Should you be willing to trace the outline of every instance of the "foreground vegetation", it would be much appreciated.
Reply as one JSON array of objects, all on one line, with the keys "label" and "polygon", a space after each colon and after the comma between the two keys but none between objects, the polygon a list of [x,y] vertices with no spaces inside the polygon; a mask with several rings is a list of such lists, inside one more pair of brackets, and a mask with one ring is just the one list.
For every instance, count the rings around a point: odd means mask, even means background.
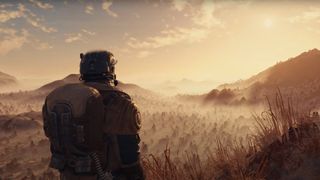
[{"label": "foreground vegetation", "polygon": [[319,179],[320,149],[320,142],[319,115],[315,112],[311,117],[306,109],[294,107],[291,99],[284,100],[279,90],[274,99],[267,99],[268,105],[268,110],[258,115],[254,115],[256,122],[256,132],[245,139],[241,138],[231,140],[227,140],[222,137],[218,137],[211,142],[217,145],[215,149],[206,155],[206,159],[201,159],[201,155],[192,149],[182,157],[173,159],[171,155],[170,149],[166,149],[161,156],[155,156],[151,155],[145,158],[143,162],[148,179],[160,180],[164,179],[169,180],[188,179],[192,180],[229,179]]},{"label": "foreground vegetation", "polygon": [[[242,112],[248,107],[219,107],[213,106],[206,110],[194,104],[183,104],[166,99],[147,99],[142,97],[134,96],[142,110],[143,126],[141,133],[142,140],[141,147],[143,165],[148,179],[157,180],[176,180],[180,179],[193,180],[230,179],[288,179],[292,178],[309,179],[319,179],[320,156],[319,127],[319,118],[317,114],[310,115],[308,108],[300,103],[283,97],[279,91],[274,97],[267,99],[267,109],[259,114],[248,115]],[[49,141],[43,136],[41,116],[40,112],[32,112],[15,115],[5,115],[0,117],[0,145],[0,179],[58,179],[58,172],[48,168],[49,155]]]}]

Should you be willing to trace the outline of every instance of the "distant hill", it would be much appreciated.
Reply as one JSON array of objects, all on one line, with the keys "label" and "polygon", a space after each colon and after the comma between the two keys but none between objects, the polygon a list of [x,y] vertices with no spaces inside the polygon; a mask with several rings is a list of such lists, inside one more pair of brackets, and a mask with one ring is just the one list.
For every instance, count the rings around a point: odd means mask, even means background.
[{"label": "distant hill", "polygon": [[71,74],[69,75],[64,78],[63,79],[54,81],[49,83],[42,86],[38,89],[36,90],[41,91],[51,91],[58,87],[62,86],[69,83],[76,83],[81,81],[79,81],[80,75],[78,74]]},{"label": "distant hill", "polygon": [[[278,89],[280,89],[282,93],[287,95],[298,96],[302,100],[309,103],[314,103],[320,95],[320,51],[317,49],[312,49],[286,61],[277,64],[246,80],[238,81],[234,83],[221,85],[217,88],[220,90],[225,89],[229,89],[237,93],[235,100],[245,99],[250,102],[257,102],[265,98],[265,96],[271,96]],[[212,90],[207,96],[206,100],[211,99],[207,97],[212,96]]]},{"label": "distant hill", "polygon": [[320,64],[320,52],[318,49],[314,49],[303,53],[293,58],[288,59],[287,61],[281,62],[250,78],[246,80],[238,81],[234,83],[228,84],[219,85],[218,89],[228,88],[233,89],[237,88],[242,89],[248,88],[256,83],[261,83],[266,85],[275,86],[287,86],[298,87],[307,82],[316,80],[320,80],[320,70],[319,72]]},{"label": "distant hill", "polygon": [[17,85],[18,83],[17,79],[15,77],[5,73],[1,72],[0,73],[0,88],[6,87],[8,86]]},{"label": "distant hill", "polygon": [[214,84],[218,84],[217,82],[209,81],[196,81],[183,78],[185,79],[183,79],[176,81],[172,81],[172,80],[156,85],[154,89],[164,94],[170,95],[181,94],[199,94],[204,93],[210,90]]},{"label": "distant hill", "polygon": [[41,114],[42,113],[31,111],[30,112],[18,114],[19,115],[6,115],[8,116],[2,115],[0,117],[0,130],[3,131],[10,131],[19,130],[17,131],[32,129],[42,127],[40,121],[42,117]]},{"label": "distant hill", "polygon": [[[69,83],[76,83],[80,82],[79,77],[80,79],[80,75],[78,74],[71,74],[62,79],[54,81],[50,83],[44,85],[35,91],[45,92],[49,92],[60,86],[62,86]],[[131,95],[153,95],[155,94],[151,91],[143,88],[137,85],[128,83],[118,82],[120,83],[116,86],[121,89],[127,93]]]},{"label": "distant hill", "polygon": [[300,87],[305,84],[316,81],[316,82],[320,82],[320,70],[319,72],[320,64],[320,50],[314,49],[307,52],[305,52],[294,58],[292,58],[285,62],[280,63],[275,66],[271,68],[267,78],[265,84],[274,86],[279,85],[283,86]]},{"label": "distant hill", "polygon": [[[6,92],[0,93],[0,100],[1,98],[0,107],[0,115],[3,114],[7,115],[8,114],[18,114],[24,112],[28,112],[32,110],[36,111],[40,111],[47,95],[54,89],[69,83],[79,83],[79,74],[71,74],[62,79],[54,81],[46,84],[37,89],[28,91]],[[156,99],[160,96],[159,95],[149,90],[143,88],[137,85],[119,82],[117,87],[130,95],[136,103],[143,103],[150,102],[146,99],[152,101]],[[1,131],[1,126],[0,129]]]}]

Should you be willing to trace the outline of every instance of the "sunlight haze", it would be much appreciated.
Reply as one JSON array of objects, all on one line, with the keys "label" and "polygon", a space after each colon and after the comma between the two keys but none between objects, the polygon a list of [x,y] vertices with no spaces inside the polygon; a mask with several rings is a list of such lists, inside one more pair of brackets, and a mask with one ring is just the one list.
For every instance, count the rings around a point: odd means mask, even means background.
[{"label": "sunlight haze", "polygon": [[157,85],[170,81],[178,81],[186,79],[198,82],[207,81],[212,82],[212,88],[222,83],[245,79],[277,63],[311,49],[320,47],[320,3],[313,1],[270,1],[266,2],[256,1],[183,1],[175,0],[169,1],[144,0],[131,1],[127,0],[99,1],[13,1],[5,0],[0,2],[0,71],[10,74],[20,79],[26,79],[38,81],[39,85],[53,80],[60,79],[72,73],[78,73],[79,54],[88,50],[103,49],[111,50],[118,60],[117,77],[122,81],[136,84],[155,89]]}]

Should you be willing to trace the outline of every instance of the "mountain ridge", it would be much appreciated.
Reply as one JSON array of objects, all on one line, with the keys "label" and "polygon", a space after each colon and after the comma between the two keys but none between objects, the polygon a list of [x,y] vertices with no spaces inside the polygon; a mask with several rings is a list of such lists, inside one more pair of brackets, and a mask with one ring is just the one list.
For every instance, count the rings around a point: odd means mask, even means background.
[{"label": "mountain ridge", "polygon": [[[53,90],[58,87],[62,86],[66,84],[73,83],[80,83],[80,75],[78,74],[70,74],[65,77],[65,78],[48,83],[35,90],[35,91],[44,92],[49,92]],[[117,86],[117,87],[123,90],[131,95],[143,95],[141,94],[148,95],[153,95],[155,94],[151,91],[143,88],[135,84],[129,83],[124,83],[120,81],[119,82]]]},{"label": "mountain ridge", "polygon": [[[320,95],[320,71],[318,70],[320,67],[320,52],[317,48],[304,52],[294,57],[278,63],[245,80],[239,81],[229,84],[223,84],[218,86],[217,90],[220,91],[227,89],[232,91],[235,97],[231,101],[237,101],[245,99],[251,102],[257,102],[263,100],[267,96],[271,96],[278,89],[285,94],[290,94],[295,96],[299,96],[299,98],[303,99],[307,102],[311,102],[315,99]],[[211,97],[217,97],[212,95],[212,92],[217,93],[213,90],[206,94],[205,102],[215,101]]]},{"label": "mountain ridge", "polygon": [[[272,83],[275,79],[279,79],[278,77],[279,76],[286,75],[280,72],[287,72],[286,74],[292,75],[293,74],[284,70],[287,68],[296,68],[294,69],[295,71],[304,66],[293,66],[297,63],[301,63],[298,65],[307,64],[306,66],[309,67],[314,68],[318,66],[315,65],[319,65],[320,68],[320,50],[319,50],[315,48],[314,49],[304,52],[295,57],[290,58],[284,61],[279,62],[275,65],[271,66],[255,75],[254,75],[249,78],[245,80],[241,80],[233,83],[229,83],[223,84],[217,87],[217,89],[222,89],[226,88],[231,89],[242,89],[247,88],[258,82],[263,83],[264,83],[266,80],[268,84],[274,84],[276,83]],[[314,61],[314,60],[318,61],[314,63],[307,62],[311,60]],[[287,79],[281,78],[279,78],[283,79],[287,81]],[[270,76],[271,73],[271,78]],[[285,77],[288,78],[290,77]]]},{"label": "mountain ridge", "polygon": [[3,72],[0,72],[0,87],[10,86],[13,85],[17,85],[18,83],[18,79],[17,81],[16,77],[13,76]]}]

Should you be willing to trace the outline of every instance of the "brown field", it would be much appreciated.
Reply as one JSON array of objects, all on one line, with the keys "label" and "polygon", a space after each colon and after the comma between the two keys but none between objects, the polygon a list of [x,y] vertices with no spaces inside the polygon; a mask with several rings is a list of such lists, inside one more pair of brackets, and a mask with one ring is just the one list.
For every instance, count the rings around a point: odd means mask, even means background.
[{"label": "brown field", "polygon": [[[143,162],[148,179],[248,179],[263,178],[272,179],[278,176],[269,173],[273,167],[268,167],[273,160],[267,158],[270,162],[260,156],[267,156],[268,150],[272,144],[285,137],[289,127],[297,127],[306,122],[297,121],[304,117],[307,123],[309,120],[308,111],[298,112],[292,107],[290,102],[285,101],[279,94],[275,98],[271,98],[269,105],[264,106],[228,106],[224,105],[204,106],[188,101],[182,101],[176,98],[152,95],[146,97],[136,94],[131,95],[138,105],[142,113],[141,148]],[[28,92],[18,92],[20,93],[2,94],[0,125],[1,130],[0,137],[0,174],[2,179],[33,179],[53,179],[58,177],[57,171],[48,168],[49,156],[49,142],[43,133],[40,109],[43,102],[43,94],[36,94]],[[312,146],[308,143],[298,147],[306,151],[316,152],[317,146]],[[278,141],[282,146],[286,146],[290,139]],[[318,139],[311,139],[313,143],[318,143]],[[312,138],[318,133],[312,133]],[[297,132],[301,130],[298,127]]]}]

